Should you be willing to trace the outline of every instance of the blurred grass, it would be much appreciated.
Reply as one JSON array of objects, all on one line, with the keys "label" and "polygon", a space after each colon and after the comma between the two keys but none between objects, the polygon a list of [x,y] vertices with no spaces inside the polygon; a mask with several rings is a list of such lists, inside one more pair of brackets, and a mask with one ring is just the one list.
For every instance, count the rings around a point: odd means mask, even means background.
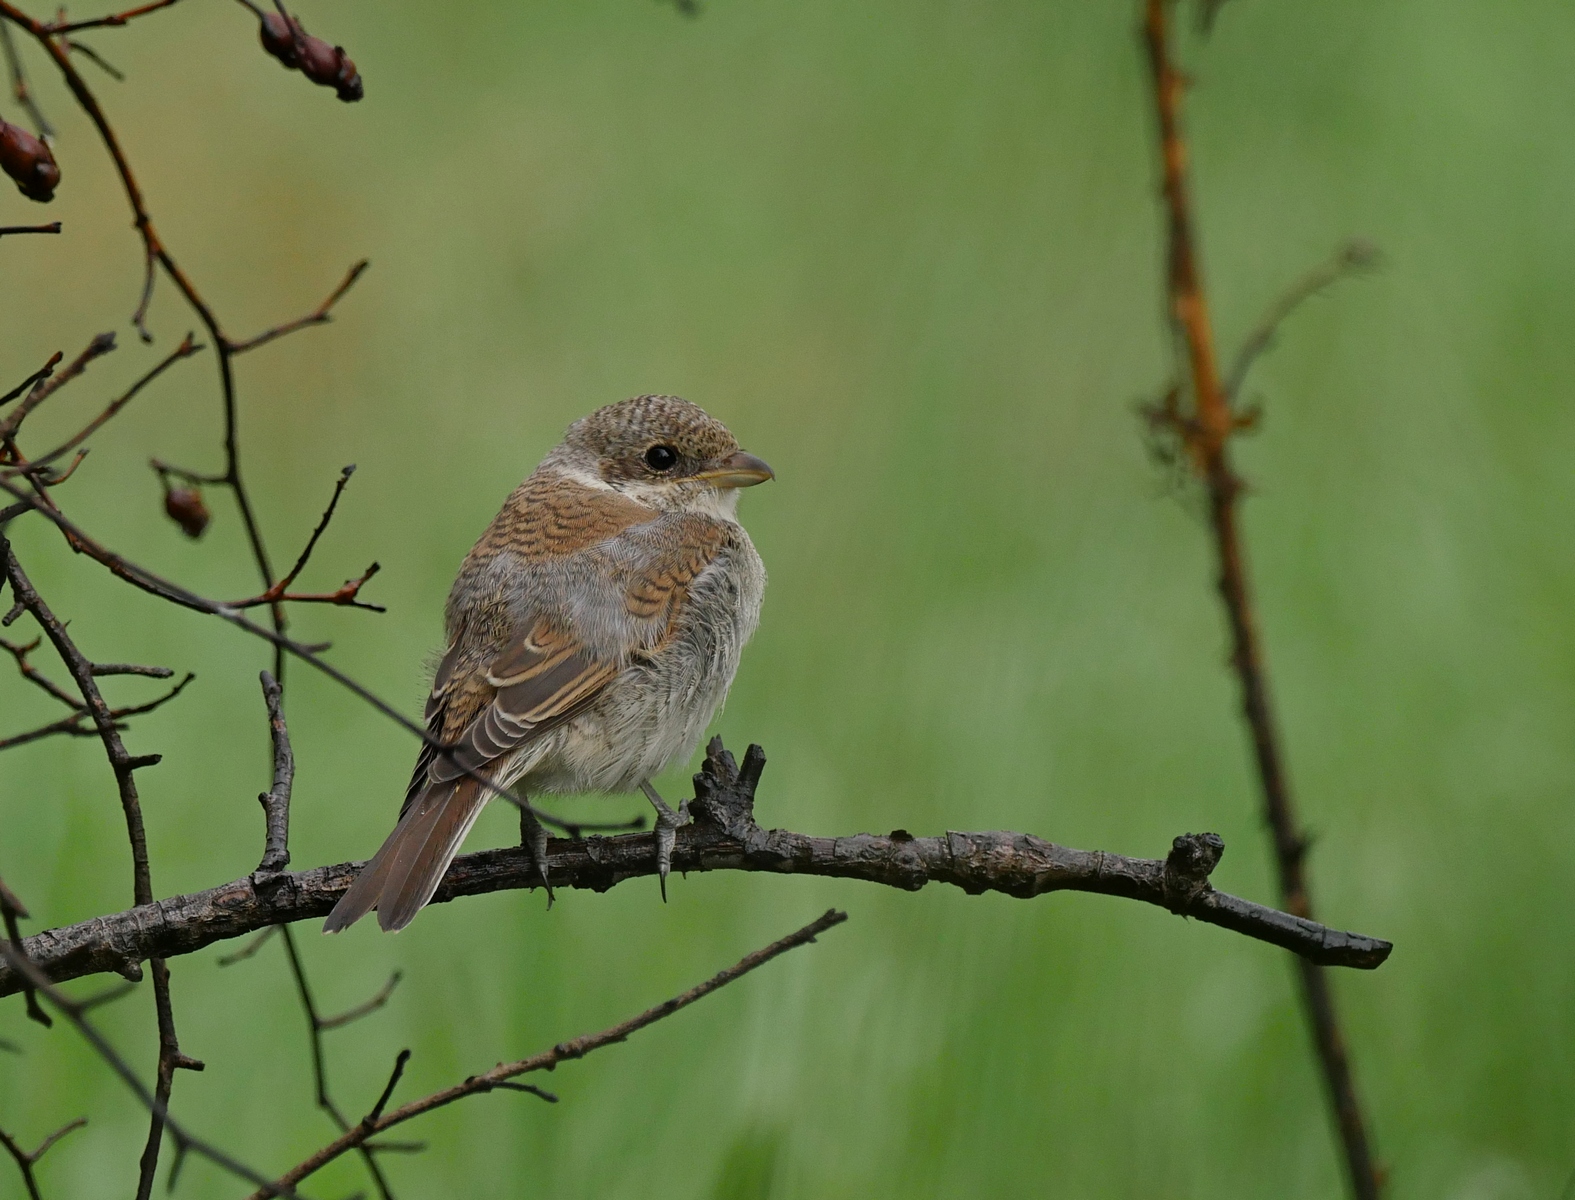
[{"label": "blurred grass", "polygon": [[[330,587],[378,558],[387,616],[302,610],[296,630],[335,641],[335,661],[416,712],[453,568],[501,499],[576,415],[636,391],[678,391],[723,417],[780,475],[742,506],[773,575],[763,624],[718,730],[769,751],[761,820],[805,830],[1023,828],[1072,844],[1156,855],[1183,829],[1219,829],[1230,848],[1215,881],[1240,895],[1273,896],[1201,526],[1145,457],[1132,408],[1167,376],[1148,109],[1129,4],[711,3],[695,22],[645,0],[440,8],[405,3],[305,9],[308,27],[347,45],[367,79],[368,100],[345,108],[264,57],[241,8],[190,4],[87,39],[132,77],[100,87],[170,245],[238,336],[309,309],[362,254],[375,265],[335,320],[241,361],[245,462],[277,560],[294,555],[346,461],[361,467],[309,580]],[[1575,697],[1571,347],[1572,12],[1546,0],[1506,13],[1460,2],[1288,6],[1233,0],[1208,45],[1189,44],[1197,196],[1217,323],[1228,346],[1287,282],[1353,232],[1381,245],[1388,270],[1307,305],[1253,377],[1269,419],[1245,450],[1253,567],[1323,914],[1398,943],[1385,969],[1336,981],[1394,1197],[1552,1198],[1575,1162],[1570,903]],[[1284,958],[1265,947],[1107,899],[906,895],[830,881],[714,876],[590,895],[490,897],[433,909],[398,939],[367,929],[304,944],[325,1009],[359,1002],[397,965],[407,978],[384,1013],[329,1037],[335,1093],[350,1111],[371,1102],[398,1048],[414,1048],[405,1096],[607,1023],[675,991],[836,903],[850,925],[634,1041],[556,1075],[562,1105],[492,1095],[426,1120],[427,1154],[387,1161],[404,1197],[1338,1196],[1341,1185]],[[196,669],[194,692],[134,728],[133,749],[166,757],[141,778],[161,895],[213,885],[255,865],[267,758],[256,644],[115,585],[36,528],[18,528],[20,553],[91,654]],[[127,327],[141,262],[107,163],[56,82],[33,66],[60,137],[62,238],[5,239],[8,379],[110,327],[123,344],[36,422],[67,429],[192,324],[161,283],[150,350]],[[211,950],[174,965],[183,1046],[210,1070],[179,1078],[176,1110],[251,1163],[278,1169],[326,1139],[292,993],[274,949],[225,972]],[[61,499],[112,544],[214,596],[256,590],[229,505],[197,546],[161,519],[148,456],[214,468],[218,426],[211,357],[182,365],[123,415]],[[76,921],[127,903],[130,875],[108,773],[93,743],[54,741],[6,754],[0,779],[0,869],[43,923]],[[289,698],[300,768],[292,845],[298,866],[365,856],[391,821],[413,751],[407,736],[299,668]],[[30,1139],[83,1112],[93,1123],[45,1161],[51,1196],[124,1196],[145,1121],[71,1036],[35,1030],[9,1005],[3,1028],[27,1053],[0,1056],[0,1123]],[[151,1062],[147,994],[103,1013],[120,1044]],[[51,714],[0,671],[5,733]],[[181,1194],[228,1197],[238,1189],[192,1163]],[[313,1194],[342,1195],[365,1185],[352,1162],[323,1175]],[[512,820],[491,812],[470,845],[509,841]],[[627,814],[640,802],[585,800],[574,811]],[[5,221],[40,212],[9,195]]]}]

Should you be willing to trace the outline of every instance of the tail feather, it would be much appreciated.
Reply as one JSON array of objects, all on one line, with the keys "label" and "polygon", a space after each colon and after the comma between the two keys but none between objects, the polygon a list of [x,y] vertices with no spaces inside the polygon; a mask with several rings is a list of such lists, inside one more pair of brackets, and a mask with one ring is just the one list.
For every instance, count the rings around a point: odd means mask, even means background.
[{"label": "tail feather", "polygon": [[391,932],[405,927],[430,900],[488,798],[473,779],[431,784],[411,805],[374,857],[368,862],[325,921],[324,933],[338,932],[377,908],[380,928]]}]

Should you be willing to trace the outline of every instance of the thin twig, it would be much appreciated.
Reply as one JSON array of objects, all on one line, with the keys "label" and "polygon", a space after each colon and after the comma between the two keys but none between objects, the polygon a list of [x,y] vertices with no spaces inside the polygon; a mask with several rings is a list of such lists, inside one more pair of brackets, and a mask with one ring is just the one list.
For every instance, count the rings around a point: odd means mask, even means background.
[{"label": "thin twig", "polygon": [[230,609],[242,609],[286,602],[314,602],[361,608],[384,613],[385,607],[358,601],[360,588],[381,569],[376,561],[359,577],[348,581],[335,591],[327,593],[290,593],[288,589],[307,564],[319,540],[331,521],[341,497],[356,468],[353,463],[343,468],[337,480],[330,500],[297,560],[288,573],[258,596],[228,603]]},{"label": "thin twig", "polygon": [[91,47],[74,39],[67,39],[66,44],[69,49],[86,57],[112,78],[121,83],[126,79],[124,73],[110,63]]},{"label": "thin twig", "polygon": [[18,1142],[4,1131],[0,1129],[0,1144],[14,1160],[22,1176],[30,1200],[42,1200],[41,1192],[37,1183],[34,1168],[41,1158],[58,1142],[73,1131],[86,1125],[87,1117],[78,1117],[46,1136],[42,1143],[32,1152],[25,1152]]},{"label": "thin twig", "polygon": [[[59,220],[50,223],[35,225],[22,225],[0,226],[0,236],[20,234],[59,234],[62,229],[62,224]],[[9,27],[0,21],[0,31],[9,32]]]},{"label": "thin twig", "polygon": [[86,707],[81,700],[73,696],[51,680],[30,663],[29,656],[41,643],[41,636],[24,645],[0,638],[0,648],[12,656],[22,677],[55,699],[78,712],[85,712]]},{"label": "thin twig", "polygon": [[13,469],[11,473],[26,469],[34,469],[48,464],[74,449],[115,416],[149,384],[177,361],[191,356],[205,348],[195,341],[190,332],[181,344],[140,378],[123,394],[110,402],[105,409],[65,442],[47,453],[33,457],[23,467]]},{"label": "thin twig", "polygon": [[1363,239],[1350,239],[1336,250],[1328,259],[1309,270],[1276,298],[1244,340],[1223,385],[1224,394],[1228,402],[1237,399],[1253,364],[1272,344],[1279,327],[1303,302],[1351,274],[1372,269],[1379,263],[1379,252],[1373,244]]},{"label": "thin twig", "polygon": [[4,943],[0,943],[0,953],[11,971],[19,973],[73,1025],[100,1057],[127,1085],[160,1128],[167,1130],[182,1152],[194,1152],[230,1173],[259,1187],[258,1197],[285,1197],[289,1200],[303,1200],[291,1185],[274,1183],[192,1133],[168,1112],[167,1100],[148,1090],[124,1058],[85,1016],[81,1007],[58,990],[26,956]]},{"label": "thin twig", "polygon": [[[12,946],[20,949],[23,944],[19,927],[19,920],[28,918],[27,910],[18,897],[5,884],[0,878],[0,919]],[[27,1017],[46,1027],[51,1027],[52,1021],[39,1005],[32,987],[24,987],[25,1007]]]},{"label": "thin twig", "polygon": [[115,335],[111,332],[96,335],[85,349],[65,369],[40,376],[18,406],[0,423],[0,446],[10,441],[28,415],[63,386],[82,374],[90,362],[115,349]]},{"label": "thin twig", "polygon": [[6,59],[12,86],[13,97],[27,112],[39,137],[43,139],[53,139],[55,131],[42,113],[28,87],[24,70],[9,26],[0,21],[0,47]]},{"label": "thin twig", "polygon": [[283,927],[278,925],[270,925],[235,953],[219,957],[216,963],[221,967],[227,967],[252,958],[273,937],[277,935]]},{"label": "thin twig", "polygon": [[[134,897],[138,905],[151,904],[153,897],[147,842],[134,771],[158,762],[158,756],[131,756],[121,740],[114,711],[105,702],[94,678],[91,661],[79,650],[61,623],[38,594],[17,559],[7,538],[0,532],[0,565],[15,597],[43,629],[76,684],[102,742],[116,780],[132,853]],[[163,959],[155,957],[148,962],[152,973],[159,1040],[158,1068],[149,1134],[141,1161],[137,1200],[149,1200],[164,1127],[164,1116],[177,1067],[201,1068],[181,1053],[171,1005],[168,968]]]},{"label": "thin twig", "polygon": [[[322,1034],[327,1027],[318,1012],[306,972],[289,925],[281,924],[280,928],[290,968],[304,1014],[307,1018],[316,1103],[342,1134],[351,1127],[331,1096],[326,1076],[326,1054]],[[392,1200],[392,1193],[377,1161],[374,1150],[363,1145],[357,1148],[382,1200]]]},{"label": "thin twig", "polygon": [[[63,357],[63,352],[56,351],[44,366],[4,394],[0,396],[0,406],[11,402],[42,380],[47,379],[52,373]],[[18,231],[28,231],[21,227],[16,227]],[[0,22],[0,28],[5,28],[4,24]]]},{"label": "thin twig", "polygon": [[46,24],[42,27],[49,35],[63,35],[85,29],[123,26],[131,20],[144,15],[170,7],[179,0],[153,0],[153,2],[112,15],[76,22],[59,21]]},{"label": "thin twig", "polygon": [[[1178,346],[1190,372],[1192,411],[1183,414],[1175,388],[1165,412],[1206,490],[1219,572],[1218,585],[1230,628],[1233,664],[1240,686],[1244,716],[1251,736],[1266,818],[1272,835],[1282,903],[1288,912],[1310,920],[1313,912],[1305,869],[1306,842],[1293,806],[1271,702],[1264,652],[1254,613],[1237,503],[1242,487],[1230,457],[1230,440],[1242,424],[1220,379],[1208,309],[1194,247],[1180,109],[1186,80],[1171,58],[1170,12],[1174,0],[1146,0],[1145,38],[1150,62],[1163,168],[1163,193],[1168,226],[1168,295]],[[1327,976],[1316,963],[1300,957],[1297,962],[1319,1062],[1337,1122],[1350,1187],[1357,1200],[1377,1200],[1381,1185]]]},{"label": "thin twig", "polygon": [[[61,735],[80,737],[99,737],[96,730],[85,725],[92,715],[83,705],[79,711],[26,732],[0,739],[0,751],[8,749],[52,736]],[[189,673],[167,692],[144,704],[109,710],[116,731],[124,730],[123,719],[151,712],[177,697],[196,677]]]},{"label": "thin twig", "polygon": [[285,335],[310,326],[329,323],[332,319],[332,309],[357,281],[369,266],[369,260],[363,259],[352,266],[342,281],[317,308],[305,316],[274,327],[249,339],[229,344],[230,353],[237,355],[255,349]]},{"label": "thin twig", "polygon": [[[608,1029],[564,1042],[534,1056],[497,1066],[453,1086],[412,1101],[392,1111],[382,1112],[400,1077],[408,1052],[403,1052],[377,1106],[340,1137],[280,1177],[276,1186],[293,1186],[350,1150],[358,1147],[378,1133],[466,1097],[498,1089],[517,1076],[555,1068],[560,1063],[579,1059],[603,1047],[627,1040],[634,1033],[675,1014],[784,953],[815,941],[818,935],[847,920],[846,914],[833,909],[794,933],[748,955],[705,982]],[[250,1200],[262,1200],[267,1193],[257,1192]]]}]

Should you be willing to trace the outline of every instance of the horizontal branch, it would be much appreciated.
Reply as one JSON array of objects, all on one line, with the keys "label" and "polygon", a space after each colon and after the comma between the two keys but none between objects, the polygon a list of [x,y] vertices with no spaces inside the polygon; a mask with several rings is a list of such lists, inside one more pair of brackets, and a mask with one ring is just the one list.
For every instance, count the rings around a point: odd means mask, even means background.
[{"label": "horizontal branch", "polygon": [[[694,823],[678,831],[671,865],[679,872],[733,870],[840,877],[916,891],[929,882],[949,883],[971,894],[997,892],[1024,899],[1056,891],[1094,892],[1142,901],[1294,951],[1316,963],[1374,969],[1392,950],[1390,942],[1341,931],[1215,890],[1206,881],[1224,845],[1213,835],[1184,835],[1166,860],[1066,848],[1024,833],[951,831],[940,837],[914,837],[903,831],[830,838],[760,828],[753,819],[753,798],[765,755],[752,746],[741,769],[715,739],[700,774],[695,776]],[[256,873],[207,891],[176,897],[26,938],[24,951],[50,978],[59,981],[110,971],[135,978],[145,959],[176,957],[274,925],[327,915],[363,864],[346,863],[298,872]],[[626,880],[658,873],[654,834],[549,840],[546,859],[551,886],[604,891]],[[496,891],[535,888],[541,880],[526,848],[483,851],[456,859],[435,896],[435,903]],[[21,990],[21,980],[12,970],[0,968],[0,997]]]}]

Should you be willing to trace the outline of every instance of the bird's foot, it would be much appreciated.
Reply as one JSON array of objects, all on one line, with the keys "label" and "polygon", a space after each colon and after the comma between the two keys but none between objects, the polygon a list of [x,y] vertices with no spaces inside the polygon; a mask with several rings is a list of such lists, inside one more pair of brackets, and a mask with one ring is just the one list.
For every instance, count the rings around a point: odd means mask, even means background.
[{"label": "bird's foot", "polygon": [[527,849],[548,898],[548,910],[552,907],[555,897],[548,878],[547,863],[547,851],[548,835],[545,828],[528,806],[519,808],[520,818],[521,845]]},{"label": "bird's foot", "polygon": [[657,850],[659,879],[662,898],[665,904],[667,898],[666,883],[670,871],[677,830],[691,822],[688,800],[682,802],[677,811],[673,810],[656,791],[650,782],[641,784],[641,790],[656,810],[655,831]]}]

